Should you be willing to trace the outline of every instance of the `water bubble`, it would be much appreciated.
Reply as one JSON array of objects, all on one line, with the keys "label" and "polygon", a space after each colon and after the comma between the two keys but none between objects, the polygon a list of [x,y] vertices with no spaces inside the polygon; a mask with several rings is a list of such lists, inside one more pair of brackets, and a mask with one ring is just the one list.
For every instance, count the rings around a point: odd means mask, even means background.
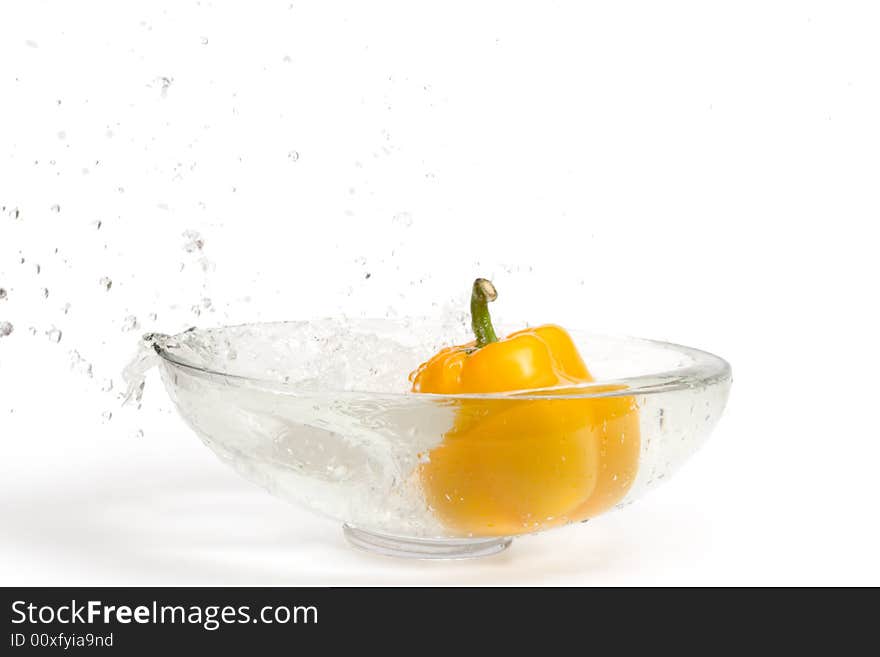
[{"label": "water bubble", "polygon": [[0,288],[0,300],[4,300],[7,298],[8,294],[5,288]]},{"label": "water bubble", "polygon": [[53,204],[50,208],[50,210],[56,213],[60,213],[61,209],[60,205],[58,204]]},{"label": "water bubble", "polygon": [[125,332],[131,331],[139,328],[139,323],[136,316],[130,315],[124,319],[122,327],[122,331]]},{"label": "water bubble", "polygon": [[200,41],[202,45],[208,45],[209,41],[208,37],[201,37]]},{"label": "water bubble", "polygon": [[105,291],[109,291],[112,286],[112,280],[108,277],[104,276],[99,279],[99,285],[105,289]]},{"label": "water bubble", "polygon": [[38,276],[41,272],[41,266],[40,264],[36,264],[35,267],[35,272]]},{"label": "water bubble", "polygon": [[207,310],[212,310],[213,306],[212,300],[209,298],[203,298],[201,302],[203,308]]},{"label": "water bubble", "polygon": [[299,160],[300,156],[299,152],[294,150],[293,150],[288,153],[288,159],[293,162],[295,162]]},{"label": "water bubble", "polygon": [[63,314],[67,315],[68,314],[71,307],[71,305],[68,301],[62,308],[62,310]]},{"label": "water bubble", "polygon": [[0,337],[5,337],[9,335],[13,332],[14,328],[12,324],[8,321],[0,322]]},{"label": "water bubble", "polygon": [[105,411],[102,415],[102,417],[105,422],[111,420],[113,415],[111,411]]},{"label": "water bubble", "polygon": [[190,309],[192,313],[196,316],[200,316],[201,314],[201,307],[198,305],[192,305]]},{"label": "water bubble", "polygon": [[42,288],[42,291],[41,291],[43,298],[48,298],[49,296],[49,292],[48,288]]},{"label": "water bubble", "polygon": [[113,390],[114,385],[112,379],[106,379],[102,382],[101,389],[104,392],[108,392]]},{"label": "water bubble", "polygon": [[151,313],[148,316],[151,321],[156,321],[158,317],[158,314],[155,312]]},{"label": "water bubble", "polygon": [[204,241],[199,232],[192,230],[187,230],[182,234],[186,241],[184,245],[184,250],[189,253],[191,253],[202,250],[204,246]]},{"label": "water bubble", "polygon": [[59,329],[53,326],[50,330],[46,332],[46,334],[50,341],[57,344],[61,341],[62,335],[62,331]]},{"label": "water bubble", "polygon": [[144,432],[142,429],[138,429],[134,432],[133,437],[136,438],[143,438],[144,436]]}]

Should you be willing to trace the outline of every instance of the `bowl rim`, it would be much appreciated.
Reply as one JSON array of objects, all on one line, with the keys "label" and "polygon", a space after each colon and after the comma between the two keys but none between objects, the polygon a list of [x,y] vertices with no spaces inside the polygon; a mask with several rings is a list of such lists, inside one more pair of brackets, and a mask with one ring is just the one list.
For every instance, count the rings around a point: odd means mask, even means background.
[{"label": "bowl rim", "polygon": [[[573,328],[575,333],[585,333],[595,337],[636,341],[675,351],[692,359],[692,364],[678,369],[614,379],[605,379],[566,387],[554,395],[554,388],[548,388],[482,393],[429,393],[406,391],[377,392],[351,389],[297,390],[297,381],[288,382],[241,375],[205,367],[189,362],[170,351],[175,340],[195,331],[213,331],[267,325],[302,324],[309,320],[284,321],[247,323],[206,328],[193,327],[176,334],[147,333],[142,336],[142,341],[150,346],[161,359],[170,365],[181,368],[197,376],[226,383],[233,381],[254,388],[305,398],[349,397],[377,399],[413,399],[458,400],[462,399],[519,400],[586,399],[653,394],[706,387],[732,381],[732,368],[728,361],[710,352],[675,343],[625,335],[607,335]],[[363,318],[366,322],[393,321],[386,319]]]}]

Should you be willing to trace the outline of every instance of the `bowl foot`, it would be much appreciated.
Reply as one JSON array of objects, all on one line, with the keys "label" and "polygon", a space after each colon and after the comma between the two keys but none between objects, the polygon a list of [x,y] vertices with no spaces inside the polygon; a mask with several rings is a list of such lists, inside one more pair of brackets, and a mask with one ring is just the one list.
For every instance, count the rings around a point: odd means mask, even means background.
[{"label": "bowl foot", "polygon": [[345,537],[352,546],[358,549],[387,556],[421,559],[464,559],[488,556],[499,553],[508,548],[512,541],[511,537],[485,538],[441,539],[427,539],[403,537],[377,533],[364,530],[345,524],[343,530]]}]

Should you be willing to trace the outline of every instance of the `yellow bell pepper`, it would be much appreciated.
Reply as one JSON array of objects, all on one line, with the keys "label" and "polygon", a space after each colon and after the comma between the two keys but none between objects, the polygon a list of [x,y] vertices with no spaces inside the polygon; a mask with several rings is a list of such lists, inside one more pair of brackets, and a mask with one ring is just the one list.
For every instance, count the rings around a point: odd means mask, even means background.
[{"label": "yellow bell pepper", "polygon": [[[429,505],[448,530],[475,536],[496,536],[526,533],[592,517],[621,500],[635,479],[640,451],[639,413],[633,396],[613,396],[618,387],[610,386],[600,389],[612,396],[580,398],[576,386],[594,381],[568,333],[559,326],[547,325],[521,330],[499,340],[495,334],[487,304],[498,296],[493,285],[486,279],[475,280],[471,301],[472,326],[476,341],[442,350],[410,374],[413,392],[449,394],[476,393],[512,393],[502,398],[457,398],[454,425],[423,460],[418,473]],[[516,398],[528,391],[528,399]]]}]

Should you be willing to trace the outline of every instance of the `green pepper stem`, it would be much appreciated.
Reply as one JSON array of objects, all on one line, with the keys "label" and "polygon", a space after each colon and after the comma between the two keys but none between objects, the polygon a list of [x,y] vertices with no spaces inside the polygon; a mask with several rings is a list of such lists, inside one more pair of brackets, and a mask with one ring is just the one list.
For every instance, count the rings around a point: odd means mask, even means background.
[{"label": "green pepper stem", "polygon": [[483,278],[478,278],[474,281],[470,306],[471,310],[472,329],[476,337],[476,348],[481,348],[498,340],[493,327],[488,307],[488,303],[497,299],[497,292],[491,281]]}]

